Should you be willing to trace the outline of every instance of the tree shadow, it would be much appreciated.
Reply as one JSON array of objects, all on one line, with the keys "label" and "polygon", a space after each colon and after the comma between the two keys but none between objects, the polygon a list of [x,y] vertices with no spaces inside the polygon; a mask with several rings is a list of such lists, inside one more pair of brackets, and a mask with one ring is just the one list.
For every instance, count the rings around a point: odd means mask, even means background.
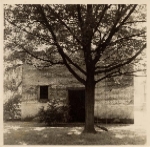
[{"label": "tree shadow", "polygon": [[84,128],[79,126],[75,127],[46,127],[11,127],[13,126],[7,127],[4,131],[4,141],[5,145],[24,145],[26,144],[31,145],[29,144],[37,145],[39,144],[44,145],[48,144],[49,145],[142,145],[146,144],[146,131],[141,128],[137,128],[132,126],[114,126],[108,125],[107,128],[108,128],[108,132],[96,127],[95,130],[96,128],[97,133],[95,134],[87,133],[89,134],[83,134],[82,132]]}]

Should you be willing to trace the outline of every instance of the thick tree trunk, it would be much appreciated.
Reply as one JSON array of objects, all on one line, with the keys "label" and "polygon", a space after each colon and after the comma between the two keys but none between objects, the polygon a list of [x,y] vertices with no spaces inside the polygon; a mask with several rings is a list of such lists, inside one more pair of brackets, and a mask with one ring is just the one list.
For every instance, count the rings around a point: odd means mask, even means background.
[{"label": "thick tree trunk", "polygon": [[94,108],[95,98],[94,100],[95,94],[95,88],[94,79],[91,77],[89,77],[86,83],[85,88],[85,127],[83,133],[96,133],[94,126]]}]

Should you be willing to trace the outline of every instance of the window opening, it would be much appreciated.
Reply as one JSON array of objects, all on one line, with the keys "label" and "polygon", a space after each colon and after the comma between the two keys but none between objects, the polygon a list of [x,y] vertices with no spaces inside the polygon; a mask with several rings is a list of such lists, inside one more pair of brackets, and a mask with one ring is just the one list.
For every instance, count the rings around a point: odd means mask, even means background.
[{"label": "window opening", "polygon": [[48,99],[48,86],[40,86],[40,99]]}]

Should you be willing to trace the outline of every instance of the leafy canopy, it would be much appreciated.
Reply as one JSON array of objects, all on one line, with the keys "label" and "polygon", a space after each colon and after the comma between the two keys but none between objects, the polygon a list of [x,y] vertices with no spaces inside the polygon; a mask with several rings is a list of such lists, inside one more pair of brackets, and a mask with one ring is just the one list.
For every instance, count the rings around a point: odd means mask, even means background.
[{"label": "leafy canopy", "polygon": [[85,84],[90,68],[94,73],[95,77],[94,79],[96,83],[106,78],[124,75],[130,75],[134,72],[133,65],[136,66],[141,58],[136,58],[143,50],[146,46],[146,5],[131,5],[127,4],[111,5],[57,5],[52,5],[44,4],[42,5],[5,5],[5,22],[5,30],[4,36],[5,52],[10,51],[12,56],[5,56],[5,60],[12,60],[19,59],[29,64],[33,64],[38,67],[49,66],[60,64],[64,64],[68,69],[81,83]]}]

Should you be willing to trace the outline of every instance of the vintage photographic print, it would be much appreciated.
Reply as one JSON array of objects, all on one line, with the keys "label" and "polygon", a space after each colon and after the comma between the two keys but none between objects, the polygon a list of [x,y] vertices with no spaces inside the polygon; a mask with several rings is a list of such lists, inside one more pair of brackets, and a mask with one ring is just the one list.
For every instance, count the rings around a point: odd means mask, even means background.
[{"label": "vintage photographic print", "polygon": [[3,4],[3,23],[4,27],[3,46],[3,96],[3,145],[99,145],[147,145],[147,119],[146,110],[147,96],[146,97],[147,86],[147,4],[84,4],[80,3],[76,4],[47,4]]}]

